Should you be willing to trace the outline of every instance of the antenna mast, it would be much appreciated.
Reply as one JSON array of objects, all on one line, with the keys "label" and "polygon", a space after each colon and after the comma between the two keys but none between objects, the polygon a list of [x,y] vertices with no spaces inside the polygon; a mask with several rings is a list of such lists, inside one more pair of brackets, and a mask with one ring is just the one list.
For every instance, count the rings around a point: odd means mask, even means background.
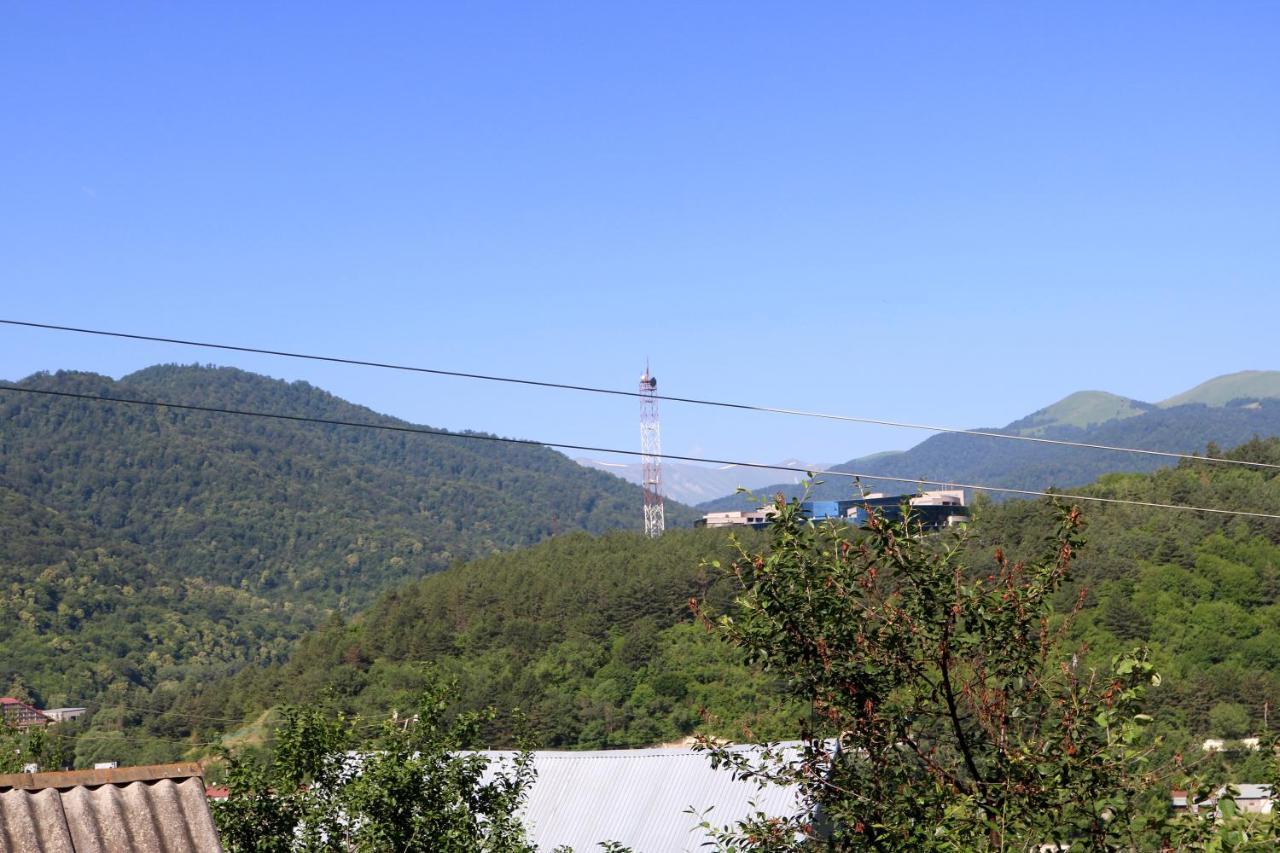
[{"label": "antenna mast", "polygon": [[647,364],[639,384],[641,412],[640,423],[642,463],[642,484],[644,491],[644,527],[646,536],[657,537],[663,533],[665,525],[663,500],[661,490],[661,470],[660,466],[661,446],[657,401],[654,396],[656,388],[656,378],[651,375]]}]

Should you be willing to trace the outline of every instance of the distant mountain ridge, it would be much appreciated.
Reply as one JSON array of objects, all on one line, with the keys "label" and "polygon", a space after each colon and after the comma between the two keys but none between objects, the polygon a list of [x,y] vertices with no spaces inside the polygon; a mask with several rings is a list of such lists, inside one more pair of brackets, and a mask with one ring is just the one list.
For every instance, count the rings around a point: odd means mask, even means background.
[{"label": "distant mountain ridge", "polygon": [[[691,505],[718,497],[741,487],[751,489],[774,484],[787,475],[785,471],[736,465],[713,467],[677,462],[662,462],[662,491],[665,497]],[[611,473],[631,483],[639,484],[643,481],[642,465],[638,463],[615,463],[582,458],[574,460],[584,466]],[[806,463],[792,458],[775,464],[788,468],[800,468],[807,471],[827,467],[818,463]],[[805,476],[798,473],[789,480],[793,483],[801,483]]]},{"label": "distant mountain ridge", "polygon": [[[1100,391],[1079,391],[1001,428],[985,427],[981,431],[1146,449],[1190,453],[1203,452],[1207,445],[1236,446],[1256,437],[1280,435],[1280,371],[1245,371],[1215,378],[1156,405]],[[1083,485],[1113,471],[1148,472],[1172,463],[1169,459],[1144,455],[1019,442],[959,434],[937,434],[904,452],[887,455],[880,453],[854,459],[828,469],[901,479],[865,481],[864,488],[874,491],[917,489],[916,480],[985,485],[1016,489],[1068,488]],[[855,493],[851,479],[829,477],[828,481],[810,488],[812,498],[845,498]],[[728,494],[698,505],[704,512],[749,506],[743,495]],[[758,494],[800,495],[803,488],[779,481],[756,490]]]},{"label": "distant mountain ridge", "polygon": [[1255,400],[1280,398],[1280,371],[1247,370],[1214,378],[1180,394],[1159,403],[1160,407],[1166,408],[1195,403],[1199,403],[1212,407],[1223,406],[1235,400]]}]

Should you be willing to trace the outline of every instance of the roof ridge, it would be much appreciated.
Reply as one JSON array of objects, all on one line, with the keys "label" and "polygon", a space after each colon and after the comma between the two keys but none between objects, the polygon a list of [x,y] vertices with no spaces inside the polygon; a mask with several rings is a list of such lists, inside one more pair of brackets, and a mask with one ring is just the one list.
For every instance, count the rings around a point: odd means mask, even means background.
[{"label": "roof ridge", "polygon": [[167,764],[131,766],[120,768],[92,770],[77,770],[6,774],[0,775],[0,791],[9,789],[36,790],[50,788],[62,789],[83,786],[87,787],[157,781],[167,779],[198,777],[203,778],[203,768],[197,761]]}]

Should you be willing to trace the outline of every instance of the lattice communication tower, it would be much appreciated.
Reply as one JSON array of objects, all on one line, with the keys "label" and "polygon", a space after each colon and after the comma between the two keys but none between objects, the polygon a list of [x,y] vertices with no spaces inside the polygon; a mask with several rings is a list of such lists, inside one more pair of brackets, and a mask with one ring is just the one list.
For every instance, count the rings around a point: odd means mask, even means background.
[{"label": "lattice communication tower", "polygon": [[639,386],[641,409],[640,425],[642,464],[642,482],[644,493],[644,529],[647,536],[656,537],[662,534],[665,526],[664,507],[661,489],[661,445],[657,401],[654,396],[656,389],[656,378],[651,376],[647,362],[645,371],[640,380]]}]

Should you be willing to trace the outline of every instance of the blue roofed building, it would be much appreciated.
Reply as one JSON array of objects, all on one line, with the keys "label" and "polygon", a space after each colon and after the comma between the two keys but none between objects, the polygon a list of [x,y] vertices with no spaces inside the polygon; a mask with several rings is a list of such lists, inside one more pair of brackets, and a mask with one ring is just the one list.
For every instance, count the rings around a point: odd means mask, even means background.
[{"label": "blue roofed building", "polygon": [[[963,489],[948,489],[905,494],[886,495],[881,493],[871,493],[860,499],[803,501],[800,505],[802,516],[814,521],[834,520],[865,527],[871,512],[878,512],[887,519],[902,520],[904,504],[909,508],[912,518],[927,530],[935,530],[967,522],[969,514]],[[773,507],[767,506],[753,510],[716,512],[707,513],[694,525],[702,527],[748,526],[757,529],[765,528],[776,511]]]},{"label": "blue roofed building", "polygon": [[928,530],[935,530],[966,522],[969,514],[963,490],[955,489],[905,494],[889,495],[873,493],[859,499],[807,501],[801,503],[801,514],[812,520],[835,520],[863,526],[867,523],[871,512],[878,512],[885,518],[896,521],[902,519],[905,505],[909,510],[912,517]]}]

